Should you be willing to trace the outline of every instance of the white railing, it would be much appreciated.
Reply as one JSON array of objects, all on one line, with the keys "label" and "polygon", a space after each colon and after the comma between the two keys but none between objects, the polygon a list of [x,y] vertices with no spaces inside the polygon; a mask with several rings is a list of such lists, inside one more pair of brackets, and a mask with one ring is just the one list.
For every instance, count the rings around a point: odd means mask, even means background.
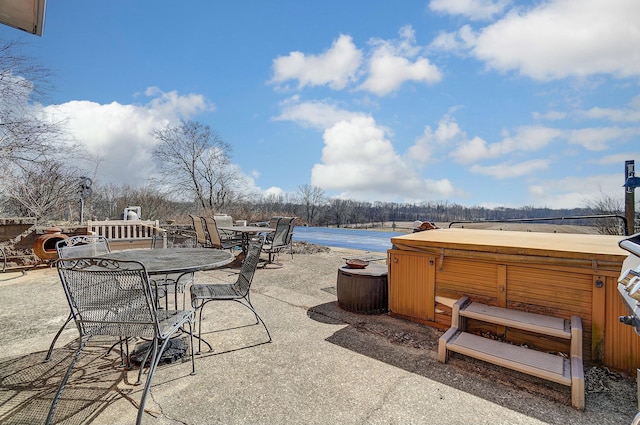
[{"label": "white railing", "polygon": [[151,221],[138,220],[134,221],[122,220],[106,220],[104,221],[87,221],[87,230],[91,234],[105,237],[110,240],[127,239],[149,239],[156,235],[162,235],[166,231],[159,227],[159,220]]}]

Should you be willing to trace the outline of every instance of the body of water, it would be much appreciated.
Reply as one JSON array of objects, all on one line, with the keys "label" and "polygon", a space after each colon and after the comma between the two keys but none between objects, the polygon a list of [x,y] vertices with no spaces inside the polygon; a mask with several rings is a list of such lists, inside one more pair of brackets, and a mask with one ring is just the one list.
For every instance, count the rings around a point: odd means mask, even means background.
[{"label": "body of water", "polygon": [[306,241],[306,242],[320,245],[384,253],[393,246],[389,240],[393,237],[407,234],[402,232],[389,232],[369,230],[319,227],[309,227],[297,226],[294,229],[293,241]]}]

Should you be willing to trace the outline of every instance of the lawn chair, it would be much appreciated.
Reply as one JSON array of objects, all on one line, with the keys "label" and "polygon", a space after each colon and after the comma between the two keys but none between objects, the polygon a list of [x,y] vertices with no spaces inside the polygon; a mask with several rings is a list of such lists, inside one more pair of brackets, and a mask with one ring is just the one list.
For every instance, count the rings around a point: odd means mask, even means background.
[{"label": "lawn chair", "polygon": [[[57,241],[56,245],[56,249],[59,259],[78,257],[85,257],[96,256],[102,254],[110,253],[109,241],[103,236],[83,235],[78,235]],[[50,358],[55,345],[60,335],[67,325],[74,318],[71,311],[69,315],[54,337],[46,356],[44,362],[48,362]]]},{"label": "lawn chair", "polygon": [[210,245],[203,223],[203,218],[199,216],[193,215],[188,215],[192,220],[194,230],[196,234],[196,238],[197,246],[205,247],[209,247]]},{"label": "lawn chair", "polygon": [[214,215],[213,218],[218,228],[218,233],[223,241],[229,239],[234,240],[232,239],[237,239],[237,235],[233,232],[227,231],[219,228],[222,227],[232,227],[234,224],[233,217],[228,215]]},{"label": "lawn chair", "polygon": [[288,247],[293,258],[292,238],[293,234],[294,224],[295,217],[281,217],[277,222],[271,241],[263,246],[262,251],[268,254],[268,261],[262,265],[265,267],[269,264],[274,264],[282,266],[282,264],[274,262],[273,260],[280,252]]},{"label": "lawn chair", "polygon": [[220,249],[228,249],[232,250],[236,247],[242,247],[242,238],[228,238],[222,239],[215,220],[210,217],[203,217],[206,229],[209,236],[209,242],[212,247]]},{"label": "lawn chair", "polygon": [[[201,332],[202,312],[205,305],[212,301],[234,301],[239,303],[250,309],[254,313],[256,320],[255,324],[262,323],[268,335],[268,342],[272,341],[270,334],[264,322],[257,313],[250,300],[250,289],[257,266],[262,246],[262,240],[254,240],[249,243],[247,255],[242,264],[241,270],[235,283],[231,284],[225,283],[216,283],[208,284],[196,283],[191,286],[191,297],[192,307],[199,311],[198,324],[198,328],[199,352],[201,348]],[[207,345],[211,346],[205,341]]]},{"label": "lawn chair", "polygon": [[193,348],[192,322],[195,314],[193,309],[175,311],[157,310],[151,284],[146,270],[143,264],[138,262],[86,257],[71,259],[65,261],[59,260],[56,264],[71,310],[79,332],[79,346],[56,392],[47,417],[46,424],[52,423],[57,405],[63,391],[84,348],[94,336],[137,337],[151,340],[150,347],[140,364],[137,383],[140,383],[144,367],[151,356],[149,369],[139,405],[136,424],[141,424],[146,400],[154,374],[163,352],[170,338],[187,323],[191,340],[191,358],[192,368],[191,375],[195,374],[195,366]]}]

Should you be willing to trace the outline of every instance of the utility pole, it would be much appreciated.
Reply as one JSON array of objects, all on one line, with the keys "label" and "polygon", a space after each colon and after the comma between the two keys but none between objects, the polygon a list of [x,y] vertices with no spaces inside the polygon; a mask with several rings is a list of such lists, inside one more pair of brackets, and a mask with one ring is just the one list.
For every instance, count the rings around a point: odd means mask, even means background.
[{"label": "utility pole", "polygon": [[[631,186],[625,186],[625,215],[627,222],[629,235],[635,234],[635,187]],[[635,177],[634,164],[634,160],[626,160],[625,163],[625,182],[629,181],[629,178]]]}]

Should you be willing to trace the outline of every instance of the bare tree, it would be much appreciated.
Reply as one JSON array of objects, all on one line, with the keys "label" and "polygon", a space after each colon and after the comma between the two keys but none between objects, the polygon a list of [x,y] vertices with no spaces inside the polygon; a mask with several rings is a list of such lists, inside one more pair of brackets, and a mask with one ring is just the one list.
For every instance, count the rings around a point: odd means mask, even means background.
[{"label": "bare tree", "polygon": [[313,224],[316,218],[319,206],[325,202],[325,195],[323,190],[319,187],[306,184],[298,187],[298,195],[300,203],[303,205],[305,213],[306,222],[311,225]]},{"label": "bare tree", "polygon": [[74,211],[78,210],[80,181],[79,174],[76,170],[61,162],[52,159],[44,162],[28,162],[21,167],[15,168],[13,173],[8,173],[4,175],[5,186],[4,190],[7,197],[5,207],[8,211],[18,215],[36,217],[37,221],[48,219],[59,220],[66,216],[70,222]]},{"label": "bare tree", "polygon": [[18,53],[20,43],[11,41],[0,43],[0,165],[5,166],[19,162],[34,162],[50,156],[63,134],[62,127],[43,115],[41,108],[34,106],[34,101],[40,99],[48,89],[48,80],[50,73],[47,69],[35,63],[33,59],[22,55]]},{"label": "bare tree", "polygon": [[349,208],[350,206],[348,201],[343,199],[338,198],[334,198],[329,201],[329,208],[328,212],[330,219],[330,223],[334,224],[337,227],[342,227],[346,222],[349,212]]},{"label": "bare tree", "polygon": [[236,192],[236,186],[241,180],[239,173],[230,160],[231,147],[206,125],[185,119],[179,126],[169,125],[163,129],[153,131],[152,135],[159,143],[152,153],[161,177],[158,181],[181,195],[187,194],[193,197],[202,208],[207,209],[220,210],[233,200]]},{"label": "bare tree", "polygon": [[88,206],[88,217],[94,217],[99,220],[106,219],[121,219],[125,208],[132,206],[141,206],[142,210],[142,217],[146,220],[169,220],[173,219],[177,216],[184,214],[193,206],[191,203],[179,203],[171,200],[156,188],[148,186],[140,187],[132,187],[128,185],[119,185],[109,184],[105,185],[96,185],[93,189],[93,193],[91,197],[91,201]]},{"label": "bare tree", "polygon": [[[592,215],[609,215],[613,214],[617,215],[624,216],[624,211],[623,200],[600,192],[599,196],[587,202],[586,205]],[[621,229],[621,220],[614,218],[600,218],[595,220],[595,226],[601,234],[614,235],[619,235],[624,233]]]}]

